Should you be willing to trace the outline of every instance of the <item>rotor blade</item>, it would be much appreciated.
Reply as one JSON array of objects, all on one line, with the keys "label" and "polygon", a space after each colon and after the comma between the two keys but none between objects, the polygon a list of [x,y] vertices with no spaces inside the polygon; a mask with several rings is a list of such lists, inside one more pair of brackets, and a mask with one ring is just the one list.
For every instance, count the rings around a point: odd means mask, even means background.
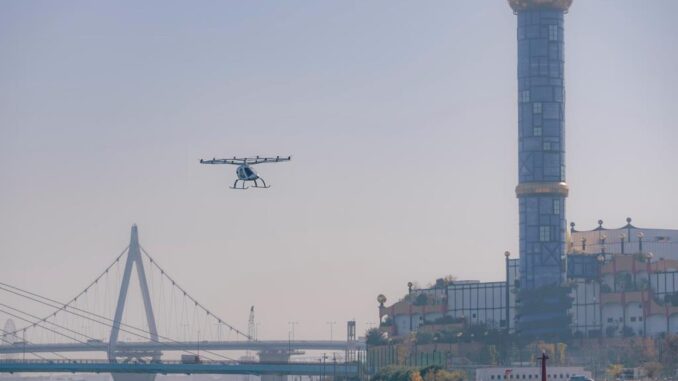
[{"label": "rotor blade", "polygon": [[215,159],[205,160],[201,159],[200,162],[202,164],[223,164],[240,165],[245,163],[245,159],[241,159],[235,158],[233,159]]},{"label": "rotor blade", "polygon": [[251,165],[263,163],[274,163],[279,162],[290,161],[291,160],[291,156],[285,157],[275,156],[277,157],[265,157],[247,158],[245,162],[249,165]]}]

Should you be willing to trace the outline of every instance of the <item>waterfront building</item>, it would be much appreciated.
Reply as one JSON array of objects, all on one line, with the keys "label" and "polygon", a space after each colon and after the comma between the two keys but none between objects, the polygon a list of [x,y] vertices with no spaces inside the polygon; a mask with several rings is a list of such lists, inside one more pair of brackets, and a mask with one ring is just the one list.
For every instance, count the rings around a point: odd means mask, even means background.
[{"label": "waterfront building", "polygon": [[[537,367],[516,367],[512,368],[500,367],[493,367],[489,368],[482,368],[476,369],[475,381],[508,381],[512,380],[541,381],[541,368]],[[592,378],[591,373],[580,367],[549,366],[547,369],[547,381],[569,381],[570,377],[575,376],[584,376],[590,379]]]},{"label": "waterfront building", "polygon": [[541,339],[562,339],[571,334],[578,337],[653,336],[678,332],[678,230],[637,228],[628,217],[625,225],[615,229],[606,229],[600,219],[597,228],[587,231],[576,230],[574,222],[567,231],[565,201],[569,191],[565,175],[564,15],[570,9],[573,0],[507,0],[517,17],[519,182],[516,191],[519,202],[519,259],[506,259],[506,279],[496,282],[463,281],[437,282],[434,287],[414,290],[410,284],[407,295],[389,307],[380,302],[379,311],[381,326],[393,336],[403,336],[426,326],[442,323],[484,328],[520,334]]},{"label": "waterfront building", "polygon": [[[628,218],[627,225],[617,229],[604,229],[601,224],[594,230],[582,232],[571,229],[567,243],[566,270],[564,286],[569,288],[572,305],[566,312],[571,316],[570,326],[565,329],[575,337],[602,337],[657,336],[668,333],[678,333],[678,258],[678,230],[662,229],[642,229],[631,226]],[[521,282],[519,259],[506,258],[507,277],[504,281],[488,282],[465,280],[446,282],[439,280],[435,286],[423,289],[409,288],[407,295],[391,306],[381,305],[379,311],[381,324],[391,336],[402,336],[420,330],[423,325],[430,331],[432,327],[461,330],[465,327],[481,326],[491,330],[506,330],[517,334],[517,298]],[[605,239],[605,235],[620,237],[616,243]],[[661,253],[661,257],[647,250],[648,247]],[[624,244],[620,243],[623,234]]]}]

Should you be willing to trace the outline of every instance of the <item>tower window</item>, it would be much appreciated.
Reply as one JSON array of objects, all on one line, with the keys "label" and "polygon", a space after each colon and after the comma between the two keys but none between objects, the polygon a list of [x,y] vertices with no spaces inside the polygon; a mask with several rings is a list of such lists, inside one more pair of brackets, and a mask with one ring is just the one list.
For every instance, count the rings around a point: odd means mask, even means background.
[{"label": "tower window", "polygon": [[539,231],[539,240],[542,242],[547,242],[551,240],[551,230],[550,226],[540,226]]},{"label": "tower window", "polygon": [[533,113],[538,114],[542,113],[542,103],[538,102],[537,102],[533,104]]},{"label": "tower window", "polygon": [[560,214],[560,200],[553,200],[553,214],[558,215]]},{"label": "tower window", "polygon": [[558,26],[556,25],[549,25],[549,40],[552,41],[557,41],[558,39]]},{"label": "tower window", "polygon": [[534,127],[533,130],[533,135],[536,136],[542,136],[542,128],[540,127]]},{"label": "tower window", "polygon": [[525,90],[521,92],[520,97],[520,101],[524,103],[529,102],[530,98],[530,92],[529,90]]}]

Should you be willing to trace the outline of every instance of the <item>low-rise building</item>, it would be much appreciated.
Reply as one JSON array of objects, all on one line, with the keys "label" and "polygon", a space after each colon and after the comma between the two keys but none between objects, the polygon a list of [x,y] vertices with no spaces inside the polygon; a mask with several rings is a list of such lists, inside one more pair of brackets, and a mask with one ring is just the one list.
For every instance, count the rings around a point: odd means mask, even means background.
[{"label": "low-rise building", "polygon": [[[488,368],[482,368],[476,369],[475,381],[500,381],[509,380],[541,381],[541,368],[537,367],[517,367],[513,368],[501,367],[492,367]],[[581,367],[577,367],[547,366],[547,381],[569,381],[572,376],[584,376],[591,379],[591,373],[585,370]]]},{"label": "low-rise building", "polygon": [[[564,276],[571,291],[572,305],[570,310],[571,332],[576,337],[601,337],[656,336],[668,333],[678,333],[678,230],[636,228],[628,218],[626,226],[615,229],[605,229],[601,220],[598,227],[590,231],[578,231],[572,223],[568,239],[568,254],[565,259],[567,272]],[[409,285],[407,296],[390,306],[381,305],[379,311],[382,327],[386,328],[391,336],[402,336],[418,330],[419,326],[440,323],[463,322],[466,327],[482,326],[488,329],[515,332],[517,311],[517,298],[520,287],[520,272],[519,259],[506,256],[506,279],[495,282],[463,281],[437,281],[434,287],[423,289],[414,289]]]}]

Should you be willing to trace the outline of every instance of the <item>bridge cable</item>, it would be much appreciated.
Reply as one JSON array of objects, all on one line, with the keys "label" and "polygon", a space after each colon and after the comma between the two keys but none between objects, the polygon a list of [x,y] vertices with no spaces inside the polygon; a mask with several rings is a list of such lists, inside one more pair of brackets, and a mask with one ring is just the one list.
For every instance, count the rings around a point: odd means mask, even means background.
[{"label": "bridge cable", "polygon": [[[37,357],[42,360],[47,360],[47,358],[37,353],[31,352],[28,353],[30,354]],[[0,336],[0,340],[10,345],[15,345],[15,343],[6,339]],[[65,360],[70,360],[70,359],[56,352],[48,352],[54,354],[59,357],[60,357]],[[6,334],[9,332],[4,330],[5,329],[0,329],[0,331]],[[22,341],[27,342],[25,339]]]},{"label": "bridge cable", "polygon": [[[112,328],[112,324],[104,322],[76,313],[67,309],[63,311]],[[6,289],[4,287],[0,287],[0,289],[10,292],[14,294],[42,304],[47,306],[54,307],[53,305]],[[125,329],[119,328],[122,331],[138,337],[157,343],[161,344],[164,343],[158,340],[153,340],[143,335]],[[103,319],[112,321],[113,320],[72,306],[67,307],[69,308],[78,310],[98,317]],[[215,355],[228,360],[237,361],[230,357],[208,350],[203,351]],[[39,326],[52,332],[59,334],[59,333],[40,325],[43,322],[34,322],[28,327]],[[74,331],[67,328],[51,322],[48,322],[61,328],[89,338],[88,336]],[[135,329],[149,334],[151,333],[140,328],[131,326],[127,324],[122,323],[120,324]],[[169,338],[161,336],[157,336],[159,337],[175,343],[182,344],[179,341]],[[22,291],[44,299],[51,300],[36,294],[16,288]],[[186,350],[178,350],[195,356],[196,353]],[[61,335],[70,338],[84,344],[85,342],[80,341],[69,336]],[[208,360],[213,361],[212,358],[207,357]],[[0,282],[0,284],[5,285],[4,283]],[[25,318],[21,320],[27,321]],[[91,345],[91,343],[85,343]]]},{"label": "bridge cable", "polygon": [[[84,341],[78,339],[74,337],[70,336],[58,331],[54,330],[50,328],[38,325],[39,326],[44,329],[52,332],[61,336],[65,337],[83,344],[89,344]],[[10,312],[0,309],[0,313],[3,313],[18,319],[22,320],[31,324],[35,323],[18,315],[16,315]]]},{"label": "bridge cable", "polygon": [[[72,306],[68,306],[69,309],[62,309],[63,311],[112,328],[115,322],[111,319],[82,309]],[[58,305],[61,305],[61,303],[52,299],[45,297],[2,282],[0,282],[0,285],[9,287],[30,295],[47,300]],[[56,309],[56,306],[29,296],[27,296],[0,286],[0,289]],[[120,328],[120,330],[129,334],[161,344],[164,343],[159,340],[153,340],[143,335],[126,329]],[[70,309],[76,310],[106,320],[113,322],[113,323],[102,322],[87,316],[70,311]],[[227,360],[236,361],[235,359],[210,350],[204,350],[204,352],[220,357]],[[150,334],[150,332],[140,328],[129,325],[130,324],[120,323],[121,328],[123,326],[139,331]],[[158,335],[159,339],[163,339],[176,344],[182,344],[182,342],[164,336]],[[195,353],[188,350],[178,350],[186,353],[195,355]],[[39,321],[31,324],[32,327],[40,324],[44,321]],[[209,361],[214,359],[208,358]],[[42,328],[49,329],[41,326]],[[49,322],[51,324],[57,324]],[[53,332],[59,334],[59,333],[52,331]],[[87,335],[79,334],[85,336]]]},{"label": "bridge cable", "polygon": [[191,301],[198,307],[204,311],[207,315],[215,318],[219,323],[224,325],[234,331],[239,335],[251,341],[255,340],[255,339],[231,325],[227,323],[222,319],[214,314],[200,303],[183,289],[152,257],[148,253],[141,245],[139,247],[145,256],[149,259],[150,263],[160,271],[161,275],[165,277],[172,282],[172,286],[176,287],[180,291]]},{"label": "bridge cable", "polygon": [[[84,290],[79,293],[67,303],[61,303],[61,306],[54,312],[40,319],[41,322],[46,320],[60,312],[64,310],[69,306],[75,302],[76,302],[78,298],[84,294],[93,286],[97,284],[99,280],[107,274],[111,268],[117,264],[124,254],[128,252],[129,244],[114,260],[110,265],[106,267],[104,271],[96,277],[93,281],[88,284]],[[21,331],[29,327],[22,327],[24,328],[15,329],[14,333]]]},{"label": "bridge cable", "polygon": [[[76,331],[67,327],[54,323],[50,321],[47,321],[43,323],[48,323],[52,325],[62,329],[68,331],[77,335],[83,336],[89,340],[96,340],[96,339],[92,337],[82,333]],[[0,306],[2,306],[10,309],[17,312],[28,316],[35,319],[41,319],[37,316],[33,315],[29,313],[2,303],[0,303]],[[46,327],[42,326],[39,327],[47,329]]]}]

